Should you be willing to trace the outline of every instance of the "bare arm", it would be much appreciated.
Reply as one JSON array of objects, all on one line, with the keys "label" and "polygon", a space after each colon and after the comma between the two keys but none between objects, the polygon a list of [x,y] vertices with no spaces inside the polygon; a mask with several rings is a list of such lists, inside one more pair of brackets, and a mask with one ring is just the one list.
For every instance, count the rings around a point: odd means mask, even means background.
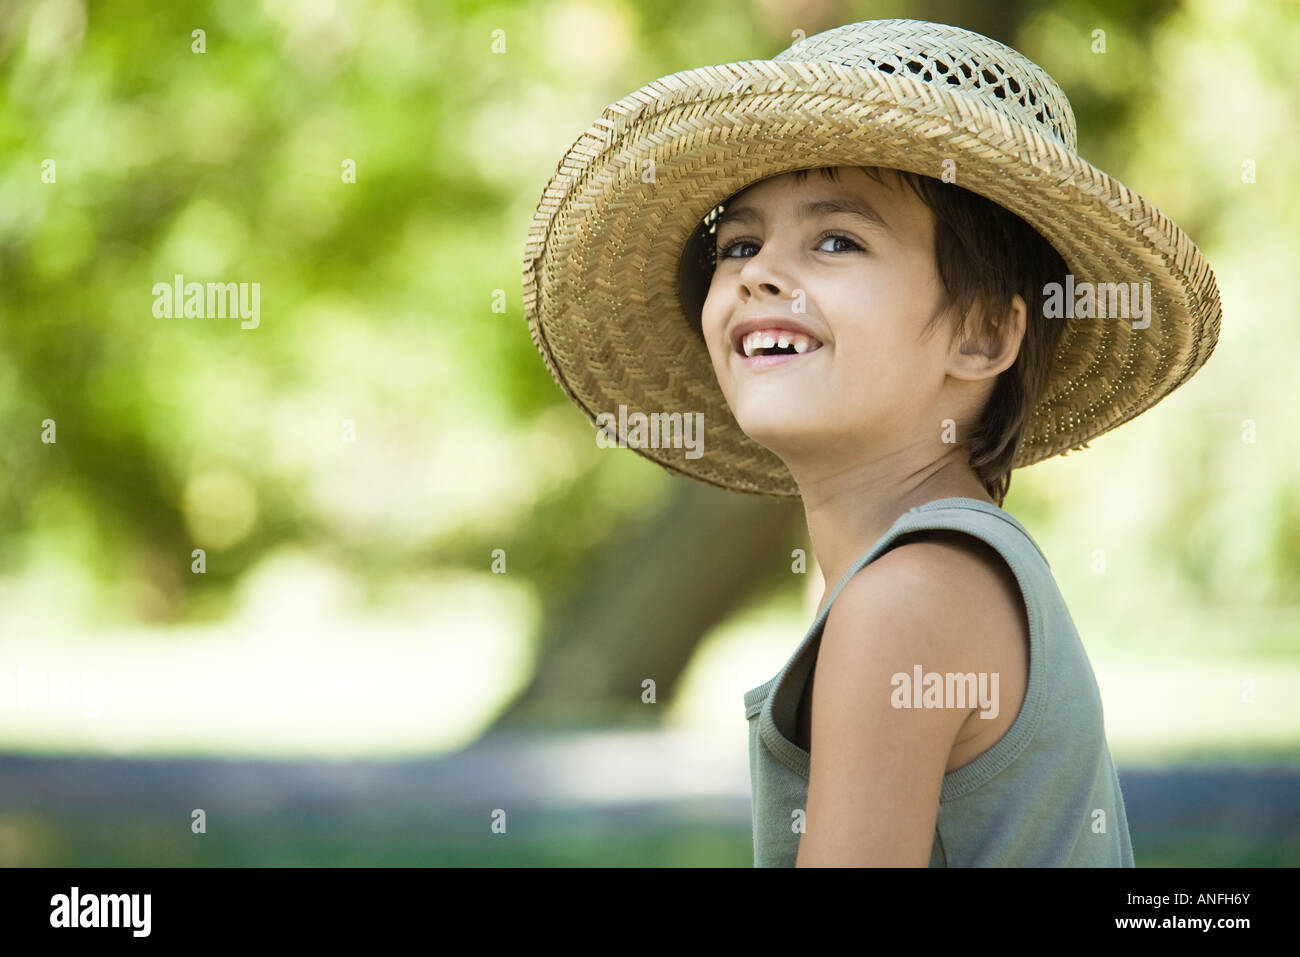
[{"label": "bare arm", "polygon": [[796,866],[927,866],[930,860],[943,777],[953,744],[973,708],[895,708],[893,676],[901,672],[911,678],[916,664],[925,672],[997,671],[1001,655],[1016,652],[1022,639],[1017,617],[1021,612],[1003,587],[1006,573],[996,567],[1003,560],[980,542],[947,537],[897,547],[855,575],[839,593],[827,619],[818,655],[811,721],[811,756],[805,832],[801,837]]}]

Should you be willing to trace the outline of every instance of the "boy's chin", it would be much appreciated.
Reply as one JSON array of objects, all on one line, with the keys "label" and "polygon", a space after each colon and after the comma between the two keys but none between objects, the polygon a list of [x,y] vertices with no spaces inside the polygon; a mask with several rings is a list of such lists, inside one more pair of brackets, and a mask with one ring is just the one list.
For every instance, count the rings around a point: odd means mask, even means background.
[{"label": "boy's chin", "polygon": [[755,408],[745,408],[736,418],[741,430],[750,438],[777,454],[781,448],[799,445],[801,441],[807,439],[814,420],[798,410],[787,406],[783,409]]}]

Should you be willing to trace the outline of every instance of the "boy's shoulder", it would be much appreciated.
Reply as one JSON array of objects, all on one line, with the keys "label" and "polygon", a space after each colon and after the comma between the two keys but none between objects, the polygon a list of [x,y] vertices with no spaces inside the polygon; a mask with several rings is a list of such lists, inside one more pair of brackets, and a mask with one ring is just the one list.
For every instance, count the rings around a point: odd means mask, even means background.
[{"label": "boy's shoulder", "polygon": [[982,660],[1016,654],[1029,648],[1029,627],[1025,599],[1016,576],[997,549],[974,535],[954,529],[925,529],[905,533],[885,552],[850,578],[845,584],[828,614],[827,629],[832,628],[831,617],[837,618],[836,624],[853,630],[865,620],[884,625],[891,621],[905,628],[928,646],[950,646],[953,656],[963,659],[972,651]]},{"label": "boy's shoulder", "polygon": [[846,581],[828,614],[816,664],[854,678],[847,684],[831,685],[831,700],[822,706],[845,722],[858,712],[859,682],[891,681],[890,675],[911,673],[917,664],[928,674],[996,674],[1001,676],[999,714],[995,720],[982,720],[978,708],[948,711],[951,721],[931,727],[929,732],[946,741],[945,774],[965,765],[995,745],[1015,722],[1028,693],[1031,645],[1027,608],[1015,575],[997,550],[971,534],[949,529],[927,529],[901,535],[893,547]]}]

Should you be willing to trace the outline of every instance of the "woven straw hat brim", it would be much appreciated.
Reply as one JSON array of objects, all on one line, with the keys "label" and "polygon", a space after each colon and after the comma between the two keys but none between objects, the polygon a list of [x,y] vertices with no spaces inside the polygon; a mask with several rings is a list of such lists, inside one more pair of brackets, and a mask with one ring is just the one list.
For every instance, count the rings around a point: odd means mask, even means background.
[{"label": "woven straw hat brim", "polygon": [[[633,447],[665,468],[724,488],[776,496],[798,496],[797,486],[781,459],[740,430],[719,388],[707,349],[684,316],[677,283],[679,257],[689,236],[713,208],[744,187],[783,171],[822,166],[889,166],[940,178],[945,159],[955,161],[956,184],[999,203],[1037,229],[1061,254],[1078,283],[1151,283],[1150,327],[1135,329],[1129,318],[1067,320],[1046,392],[1033,415],[1014,465],[1020,467],[1069,451],[1137,416],[1182,384],[1208,359],[1218,338],[1221,308],[1213,273],[1192,241],[1155,206],[1070,151],[1062,143],[964,94],[902,74],[821,62],[757,60],[693,69],[661,78],[611,105],[566,154],[544,192],[530,230],[524,261],[524,303],[531,336],[553,377],[590,419],[619,411],[704,413],[703,456],[691,459],[681,449]],[[642,180],[652,161],[653,182]]]}]

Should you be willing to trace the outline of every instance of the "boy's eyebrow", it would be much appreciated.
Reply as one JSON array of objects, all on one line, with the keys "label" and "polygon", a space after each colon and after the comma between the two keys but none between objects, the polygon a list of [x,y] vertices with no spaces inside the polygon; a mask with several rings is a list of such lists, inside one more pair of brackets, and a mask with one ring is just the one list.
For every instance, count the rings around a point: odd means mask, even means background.
[{"label": "boy's eyebrow", "polygon": [[[881,216],[865,200],[851,196],[841,196],[836,198],[810,201],[803,204],[796,210],[799,217],[805,219],[820,215],[828,215],[838,213],[845,213],[857,216],[875,227],[887,232],[891,229]],[[762,217],[760,212],[752,206],[739,206],[724,211],[717,219],[715,231],[730,222],[750,222],[761,221]]]}]

